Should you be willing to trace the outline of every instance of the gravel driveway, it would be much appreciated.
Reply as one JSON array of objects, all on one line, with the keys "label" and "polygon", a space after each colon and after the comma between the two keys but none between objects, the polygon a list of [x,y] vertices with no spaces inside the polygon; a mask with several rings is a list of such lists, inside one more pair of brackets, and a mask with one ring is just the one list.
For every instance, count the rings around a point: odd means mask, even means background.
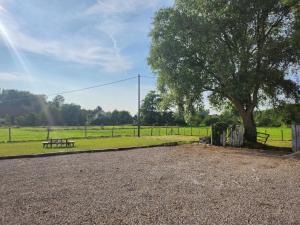
[{"label": "gravel driveway", "polygon": [[133,150],[121,152],[86,154],[33,159],[11,160],[0,161],[0,223],[4,225],[13,224],[68,224],[72,225],[87,224],[218,224],[285,224],[300,224],[300,160],[270,156],[244,150],[225,149],[198,145],[187,145],[183,146]]}]

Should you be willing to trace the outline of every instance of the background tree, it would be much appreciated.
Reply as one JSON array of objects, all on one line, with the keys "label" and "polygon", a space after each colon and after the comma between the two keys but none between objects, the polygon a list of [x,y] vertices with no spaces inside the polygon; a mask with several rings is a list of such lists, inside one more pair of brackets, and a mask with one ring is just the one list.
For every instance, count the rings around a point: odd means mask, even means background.
[{"label": "background tree", "polygon": [[145,97],[141,106],[140,112],[141,114],[141,123],[145,125],[154,125],[159,123],[160,115],[159,105],[161,101],[161,99],[159,95],[154,91],[150,91]]},{"label": "background tree", "polygon": [[81,112],[81,108],[79,105],[71,104],[63,104],[61,108],[61,113],[63,124],[64,125],[68,125],[72,126],[77,125],[83,125],[84,123],[85,118],[83,118]]},{"label": "background tree", "polygon": [[7,125],[32,126],[49,125],[87,125],[91,124],[98,125],[131,124],[133,121],[132,117],[128,111],[118,111],[116,110],[112,113],[106,112],[99,106],[93,110],[89,110],[81,109],[81,105],[71,104],[64,104],[64,97],[59,95],[55,97],[52,101],[47,102],[45,96],[41,95],[35,95],[28,92],[13,90],[4,90],[0,92],[0,123]]},{"label": "background tree", "polygon": [[250,142],[256,142],[256,127],[253,114],[256,107],[261,103],[268,100],[272,100],[277,103],[285,97],[294,99],[299,97],[299,86],[290,77],[294,68],[294,72],[299,72],[299,32],[300,28],[299,23],[300,12],[299,0],[176,0],[174,7],[163,9],[157,12],[153,23],[151,51],[148,61],[155,73],[159,75],[159,89],[165,95],[177,93],[182,104],[189,106],[195,102],[201,100],[203,92],[210,92],[209,100],[215,106],[221,106],[231,102],[242,119],[245,129],[245,139]]},{"label": "background tree", "polygon": [[65,100],[65,99],[62,95],[59,95],[55,96],[53,100],[53,104],[58,108],[59,108],[64,104]]},{"label": "background tree", "polygon": [[111,123],[111,124],[115,125],[119,125],[132,124],[133,122],[132,116],[131,116],[129,112],[125,111],[121,111],[115,110],[111,113],[111,119],[110,117]]},{"label": "background tree", "polygon": [[254,113],[255,115],[255,119],[257,126],[264,127],[280,127],[283,123],[282,115],[280,111],[277,109],[268,109],[266,110],[258,111]]},{"label": "background tree", "polygon": [[283,122],[286,124],[290,125],[294,123],[296,124],[300,124],[300,104],[286,104],[280,109]]}]

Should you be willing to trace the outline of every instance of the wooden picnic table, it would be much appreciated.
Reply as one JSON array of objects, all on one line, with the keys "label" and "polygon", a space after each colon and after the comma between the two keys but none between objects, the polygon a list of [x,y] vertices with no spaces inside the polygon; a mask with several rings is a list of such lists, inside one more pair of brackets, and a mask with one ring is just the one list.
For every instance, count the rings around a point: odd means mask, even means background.
[{"label": "wooden picnic table", "polygon": [[75,145],[75,141],[72,141],[68,139],[61,139],[57,138],[59,139],[49,139],[46,141],[42,142],[43,148],[49,148],[50,145],[50,148],[55,147],[53,146],[62,148],[64,147],[68,148],[69,147],[74,147]]}]

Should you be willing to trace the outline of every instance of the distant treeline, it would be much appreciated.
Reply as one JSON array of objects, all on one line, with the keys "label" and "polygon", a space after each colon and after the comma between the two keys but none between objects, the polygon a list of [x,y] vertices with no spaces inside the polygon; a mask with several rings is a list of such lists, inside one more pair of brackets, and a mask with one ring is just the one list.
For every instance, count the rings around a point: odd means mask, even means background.
[{"label": "distant treeline", "polygon": [[42,95],[34,95],[29,92],[13,90],[3,90],[0,94],[0,120],[2,125],[34,126],[55,125],[66,125],[70,126],[81,125],[116,125],[133,124],[133,118],[129,112],[116,110],[112,112],[105,112],[101,107],[91,110],[82,109],[80,105],[72,104],[66,104],[63,96],[59,95],[48,102],[46,96]]},{"label": "distant treeline", "polygon": [[[112,112],[106,112],[99,106],[92,110],[82,109],[80,105],[72,104],[66,104],[63,96],[59,95],[49,101],[45,95],[36,95],[29,92],[13,90],[2,90],[0,94],[0,121],[1,125],[30,126],[64,125],[66,126],[89,125],[128,125],[137,123],[137,115],[132,116],[128,111],[121,111],[115,110]],[[238,114],[234,109],[228,108],[219,115],[209,115],[209,111],[200,107],[196,107],[188,111],[181,111],[173,107],[172,109],[162,107],[162,99],[158,93],[150,91],[146,96],[141,105],[141,125],[154,125],[198,126],[209,126],[217,122],[224,122],[230,124],[235,124],[242,123]],[[288,104],[277,108],[259,111],[255,111],[255,119],[257,126],[276,127],[293,123],[300,123],[300,104]]]}]

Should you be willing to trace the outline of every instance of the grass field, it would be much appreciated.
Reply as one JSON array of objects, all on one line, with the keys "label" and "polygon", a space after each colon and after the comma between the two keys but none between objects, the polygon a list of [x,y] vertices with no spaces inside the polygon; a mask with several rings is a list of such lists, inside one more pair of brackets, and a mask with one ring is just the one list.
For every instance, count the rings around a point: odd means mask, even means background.
[{"label": "grass field", "polygon": [[[123,126],[115,127],[107,126],[103,127],[99,126],[91,126],[87,127],[52,127],[49,134],[49,138],[73,138],[73,139],[89,137],[120,137],[137,136],[137,127],[133,126]],[[26,141],[39,141],[47,139],[48,133],[48,128],[44,127],[24,127],[20,128],[11,128],[10,139],[9,136],[9,128],[0,128],[0,142],[8,142],[9,140],[13,142]],[[210,135],[210,127],[195,127],[197,128],[183,127],[180,128],[176,127],[141,127],[141,136],[167,136],[172,135],[195,136],[205,136]]]},{"label": "grass field", "polygon": [[3,156],[27,155],[30,154],[40,154],[52,152],[71,151],[85,150],[104,149],[116,148],[125,147],[137,147],[155,145],[164,144],[174,142],[185,142],[196,141],[198,138],[191,136],[160,136],[155,137],[144,137],[140,138],[134,137],[124,137],[112,138],[90,139],[84,139],[76,140],[75,148],[61,148],[43,149],[40,141],[33,142],[11,143],[4,143],[0,144],[0,157]]},{"label": "grass field", "polygon": [[[133,126],[123,126],[117,127],[107,126],[103,127],[97,126],[91,126],[87,127],[52,127],[48,138],[65,138],[76,139],[76,147],[74,150],[103,149],[120,147],[143,146],[161,144],[176,141],[187,141],[196,140],[201,137],[210,135],[211,131],[209,127],[142,127],[141,132],[142,139],[135,138],[137,135],[137,128]],[[47,139],[48,133],[48,128],[44,127],[23,127],[21,128],[11,128],[10,135],[9,134],[9,128],[0,128],[0,156],[7,155],[33,154],[47,152],[51,152],[54,150],[42,150],[40,141]],[[259,127],[258,132],[266,133],[270,134],[267,144],[271,146],[282,147],[291,147],[291,128],[271,128]],[[62,151],[62,149],[56,149],[53,151]],[[84,139],[86,137],[95,139]],[[11,143],[8,143],[10,138]]]},{"label": "grass field", "polygon": [[275,141],[290,141],[292,138],[291,128],[283,127],[277,128],[271,127],[273,128],[267,127],[261,127],[257,128],[258,133],[259,132],[266,133],[270,134],[270,140]]},{"label": "grass field", "polygon": [[[133,126],[115,126],[117,127],[107,126],[103,127],[97,126],[90,126],[86,128],[84,127],[52,127],[49,134],[49,138],[73,138],[73,139],[89,137],[106,137],[137,136],[137,127]],[[20,128],[11,128],[11,133],[9,138],[9,128],[0,128],[0,142],[8,142],[10,138],[10,140],[14,142],[25,141],[39,141],[47,139],[48,132],[46,127],[24,127]],[[211,132],[210,127],[192,127],[194,128],[186,127],[142,127],[141,132],[141,136],[165,136],[172,135],[195,136],[208,136]],[[270,134],[269,141],[291,141],[291,128],[276,128],[260,127],[256,129],[259,132],[266,133]]]}]

